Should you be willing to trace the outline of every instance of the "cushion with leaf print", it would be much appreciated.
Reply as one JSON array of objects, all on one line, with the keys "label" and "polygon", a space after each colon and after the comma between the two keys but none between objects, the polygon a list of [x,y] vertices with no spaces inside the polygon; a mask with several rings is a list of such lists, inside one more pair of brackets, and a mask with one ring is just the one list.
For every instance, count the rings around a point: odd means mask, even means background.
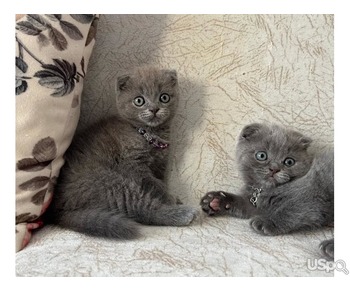
[{"label": "cushion with leaf print", "polygon": [[28,245],[31,235],[31,230],[40,227],[42,223],[40,217],[46,210],[53,196],[53,188],[61,167],[64,162],[63,155],[70,144],[78,122],[80,111],[80,100],[83,86],[83,82],[92,50],[94,46],[98,15],[88,14],[49,14],[45,15],[27,14],[16,21],[16,57],[15,61],[16,71],[16,252]]}]

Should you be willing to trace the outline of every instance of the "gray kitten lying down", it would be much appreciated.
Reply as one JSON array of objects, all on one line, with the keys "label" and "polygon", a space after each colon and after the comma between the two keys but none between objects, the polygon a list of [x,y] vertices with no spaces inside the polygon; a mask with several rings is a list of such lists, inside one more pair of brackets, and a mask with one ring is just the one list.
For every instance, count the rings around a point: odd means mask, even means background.
[{"label": "gray kitten lying down", "polygon": [[54,192],[53,200],[46,214],[48,223],[52,223],[80,232],[95,236],[125,239],[136,238],[139,234],[139,227],[137,223],[152,225],[185,226],[190,224],[196,216],[197,209],[189,206],[179,205],[177,200],[167,193],[164,178],[169,150],[168,146],[170,124],[175,114],[178,102],[178,86],[176,70],[162,70],[150,67],[141,67],[127,75],[119,77],[117,84],[118,89],[117,104],[118,116],[109,117],[90,127],[75,137],[65,156],[66,161],[61,170]]},{"label": "gray kitten lying down", "polygon": [[[256,232],[266,235],[277,235],[299,230],[310,230],[325,226],[332,226],[334,221],[334,159],[333,150],[328,150],[313,158],[307,151],[312,140],[298,132],[275,125],[270,125],[254,123],[246,126],[240,133],[236,150],[238,164],[244,182],[244,186],[239,195],[218,191],[209,192],[201,200],[201,208],[210,215],[228,215],[240,218],[251,218],[250,225]],[[326,258],[334,259],[334,239],[321,242],[320,248]]]}]

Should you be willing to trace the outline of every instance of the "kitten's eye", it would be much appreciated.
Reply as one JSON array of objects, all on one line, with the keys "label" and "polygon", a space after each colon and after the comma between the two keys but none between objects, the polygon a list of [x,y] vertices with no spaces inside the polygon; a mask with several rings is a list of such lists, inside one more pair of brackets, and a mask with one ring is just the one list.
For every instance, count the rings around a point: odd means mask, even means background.
[{"label": "kitten's eye", "polygon": [[170,100],[170,96],[168,94],[164,93],[160,95],[160,101],[163,103],[168,103]]},{"label": "kitten's eye", "polygon": [[136,97],[133,101],[134,105],[138,106],[136,107],[141,107],[145,102],[144,98],[140,96]]},{"label": "kitten's eye", "polygon": [[293,166],[295,164],[295,160],[292,158],[286,158],[284,162],[285,165],[289,167]]},{"label": "kitten's eye", "polygon": [[267,156],[268,157],[266,152],[264,151],[258,151],[255,155],[256,159],[259,161],[263,161],[267,160]]}]

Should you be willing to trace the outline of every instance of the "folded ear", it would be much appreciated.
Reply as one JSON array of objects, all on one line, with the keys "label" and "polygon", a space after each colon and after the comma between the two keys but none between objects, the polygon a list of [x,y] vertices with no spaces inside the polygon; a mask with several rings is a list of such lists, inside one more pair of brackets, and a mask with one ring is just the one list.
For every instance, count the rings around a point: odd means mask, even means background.
[{"label": "folded ear", "polygon": [[163,71],[163,72],[170,82],[172,86],[175,86],[176,85],[178,81],[177,74],[176,70],[170,70],[166,69],[161,71]]},{"label": "folded ear", "polygon": [[117,90],[122,91],[126,89],[127,87],[128,82],[130,78],[130,76],[128,75],[124,75],[117,77]]},{"label": "folded ear", "polygon": [[295,135],[297,135],[297,140],[302,149],[307,149],[309,147],[313,140],[310,138],[298,132],[295,132]]},{"label": "folded ear", "polygon": [[240,135],[239,139],[244,140],[251,140],[259,134],[265,126],[263,124],[257,123],[253,123],[244,127],[240,134]]},{"label": "folded ear", "polygon": [[309,147],[313,140],[311,138],[304,136],[303,136],[300,141],[302,146],[303,146],[304,149],[307,149]]}]

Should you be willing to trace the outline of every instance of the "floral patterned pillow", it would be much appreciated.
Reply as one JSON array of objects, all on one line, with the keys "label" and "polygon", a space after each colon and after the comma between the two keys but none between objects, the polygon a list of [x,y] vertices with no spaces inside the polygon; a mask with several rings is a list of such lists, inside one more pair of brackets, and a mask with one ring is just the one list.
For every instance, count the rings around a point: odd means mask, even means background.
[{"label": "floral patterned pillow", "polygon": [[69,15],[55,14],[40,15],[36,14],[24,15],[16,21],[16,251],[23,249],[29,242],[31,235],[31,230],[41,226],[40,217],[49,205],[53,194],[53,188],[60,169],[64,162],[63,155],[70,144],[78,122],[80,111],[80,99],[89,59],[95,42],[95,37],[98,20],[98,15],[88,14],[73,14]]}]

